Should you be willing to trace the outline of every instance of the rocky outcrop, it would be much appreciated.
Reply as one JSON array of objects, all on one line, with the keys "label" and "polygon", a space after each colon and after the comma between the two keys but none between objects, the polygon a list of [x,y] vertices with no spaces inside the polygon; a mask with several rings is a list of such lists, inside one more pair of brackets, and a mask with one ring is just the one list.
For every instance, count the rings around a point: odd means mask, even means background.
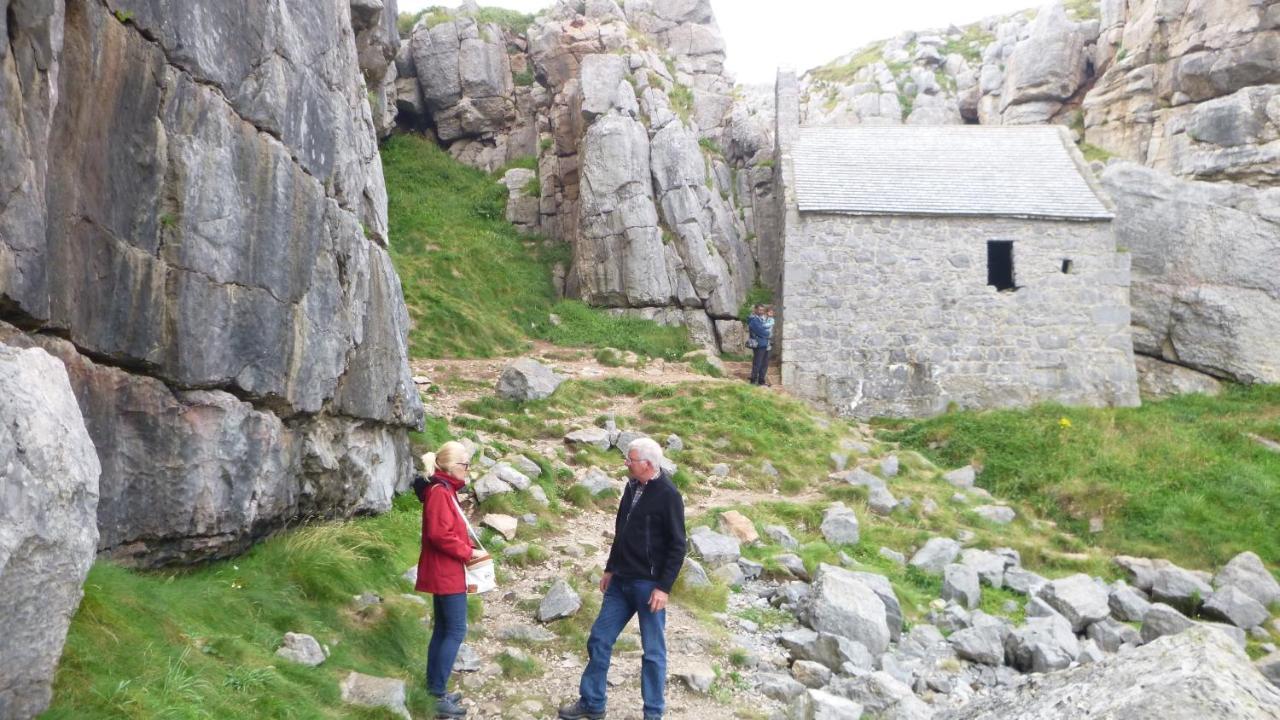
[{"label": "rocky outcrop", "polygon": [[1280,188],[1261,190],[1230,183],[1189,182],[1131,163],[1110,163],[1101,178],[1117,209],[1114,225],[1117,245],[1127,247],[1132,255],[1132,290],[1134,343],[1137,352],[1193,368],[1214,376],[1245,382],[1280,382],[1280,362],[1275,339],[1280,336],[1280,236]]},{"label": "rocky outcrop", "polygon": [[1194,628],[1177,635],[1160,638],[1148,645],[1065,671],[1037,676],[1008,688],[995,690],[939,717],[945,720],[991,720],[1016,717],[1025,720],[1069,720],[1103,717],[1116,717],[1173,720],[1213,717],[1253,720],[1275,717],[1276,708],[1280,706],[1280,691],[1251,666],[1245,652],[1222,633],[1209,628]]},{"label": "rocky outcrop", "polygon": [[1203,0],[1065,3],[1055,0],[1033,11],[986,19],[967,26],[908,33],[863,48],[806,73],[804,110],[806,124],[895,123],[900,122],[1010,124],[1055,122],[1070,126],[1080,139],[1107,152],[1185,178],[1234,181],[1257,186],[1275,186],[1280,175],[1280,26],[1280,15],[1270,3],[1241,0]]},{"label": "rocky outcrop", "polygon": [[7,42],[0,45],[0,134],[19,189],[0,197],[0,318],[21,328],[2,331],[11,345],[40,345],[63,360],[101,461],[100,551],[140,565],[190,560],[234,552],[290,519],[389,508],[391,493],[410,476],[406,428],[421,424],[422,408],[407,367],[407,312],[387,250],[386,199],[365,77],[372,67],[362,56],[386,57],[390,50],[371,39],[376,4],[387,23],[388,4],[284,0],[233,11],[217,3],[59,1],[10,7]]},{"label": "rocky outcrop", "polygon": [[1085,136],[1088,142],[1129,159],[1183,177],[1232,180],[1257,185],[1275,185],[1280,174],[1280,103],[1280,17],[1273,4],[1236,0],[1188,0],[1171,5],[1155,0],[1144,0],[1119,7],[1103,2],[1106,41],[1098,43],[1096,65],[1102,73],[1084,101]]},{"label": "rocky outcrop", "polygon": [[[772,253],[769,278],[781,277],[766,235],[776,239],[770,125],[749,102],[735,103],[732,83],[724,72],[724,44],[707,0],[626,2],[625,10],[612,0],[587,3],[561,2],[533,19],[526,31],[479,21],[474,9],[434,10],[417,23],[397,64],[416,77],[416,87],[404,87],[403,124],[430,128],[456,158],[489,171],[523,158],[537,157],[537,176],[519,176],[507,182],[520,227],[572,245],[573,263],[566,271],[564,292],[593,304],[663,323],[688,325],[697,344],[739,348],[742,326],[734,319],[757,277],[757,260]],[[512,187],[517,181],[538,190],[536,217],[531,204]]]},{"label": "rocky outcrop", "polygon": [[98,535],[94,520],[98,500],[99,464],[62,363],[41,349],[19,349],[0,344],[0,499],[0,604],[0,718],[31,718],[42,712],[50,703],[53,672],[60,657],[68,628],[82,597],[81,587],[94,558]]}]

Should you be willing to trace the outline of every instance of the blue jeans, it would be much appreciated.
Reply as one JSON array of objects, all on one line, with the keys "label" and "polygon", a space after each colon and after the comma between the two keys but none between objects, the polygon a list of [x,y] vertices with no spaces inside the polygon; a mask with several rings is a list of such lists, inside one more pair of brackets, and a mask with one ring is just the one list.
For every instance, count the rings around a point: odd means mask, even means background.
[{"label": "blue jeans", "polygon": [[438,697],[443,695],[446,691],[449,678],[460,647],[465,638],[467,629],[467,593],[433,595],[433,627],[429,645],[426,674],[427,688],[431,694]]},{"label": "blue jeans", "polygon": [[764,384],[767,376],[768,364],[770,350],[767,343],[762,347],[758,347],[753,350],[753,359],[751,375],[751,383]]},{"label": "blue jeans", "polygon": [[624,578],[614,576],[606,590],[598,617],[593,625],[587,645],[589,660],[580,682],[580,696],[584,708],[594,712],[603,712],[606,707],[606,683],[613,647],[619,635],[633,616],[638,614],[643,652],[641,683],[644,715],[662,716],[665,706],[666,653],[665,634],[665,609],[653,614],[648,608],[651,593],[657,586],[656,581]]}]

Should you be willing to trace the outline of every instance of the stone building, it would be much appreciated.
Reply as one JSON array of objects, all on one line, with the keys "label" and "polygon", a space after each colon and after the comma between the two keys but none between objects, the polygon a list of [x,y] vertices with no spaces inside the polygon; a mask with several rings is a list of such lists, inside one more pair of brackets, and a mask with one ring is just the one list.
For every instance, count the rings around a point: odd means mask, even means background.
[{"label": "stone building", "polygon": [[1044,400],[1081,405],[1137,405],[1138,395],[1130,323],[1128,254],[1116,252],[1108,204],[1088,174],[1065,129],[1054,126],[902,126],[800,127],[795,79],[784,72],[778,83],[778,147],[784,220],[781,342],[783,383],[795,393],[851,416],[925,416],[948,409],[1023,406]]}]

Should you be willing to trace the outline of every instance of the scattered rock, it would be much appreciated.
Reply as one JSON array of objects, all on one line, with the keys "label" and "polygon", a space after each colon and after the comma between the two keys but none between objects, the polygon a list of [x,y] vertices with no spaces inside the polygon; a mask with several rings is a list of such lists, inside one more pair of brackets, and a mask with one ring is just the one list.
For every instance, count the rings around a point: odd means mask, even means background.
[{"label": "scattered rock", "polygon": [[792,677],[776,673],[760,674],[756,678],[757,689],[767,697],[780,702],[788,703],[801,694],[805,692],[806,688]]},{"label": "scattered rock", "polygon": [[1140,591],[1133,587],[1118,581],[1111,589],[1109,596],[1109,606],[1114,617],[1120,621],[1129,622],[1142,622],[1151,605],[1147,597]]},{"label": "scattered rock", "polygon": [[1201,610],[1206,616],[1223,620],[1239,628],[1248,629],[1259,626],[1271,617],[1269,611],[1244,591],[1233,585],[1228,585],[1214,592],[1204,604]]},{"label": "scattered rock", "polygon": [[1022,671],[1042,673],[1067,668],[1079,655],[1079,644],[1070,624],[1064,617],[1056,615],[1028,618],[1025,625],[1013,629],[1008,635],[1005,645],[1006,655],[1011,665]]},{"label": "scattered rock", "polygon": [[844,453],[832,452],[829,456],[832,464],[837,472],[843,471],[848,463],[849,456]]},{"label": "scattered rock", "polygon": [[611,440],[608,431],[602,428],[590,427],[567,433],[564,437],[564,441],[570,445],[588,445],[593,446],[601,450],[608,450],[611,446]]},{"label": "scattered rock", "polygon": [[495,495],[513,492],[514,488],[509,484],[500,479],[496,472],[490,471],[477,480],[472,484],[472,488],[478,502],[482,502]]},{"label": "scattered rock", "polygon": [[736,538],[716,532],[705,526],[699,526],[690,533],[689,540],[695,554],[713,568],[736,562],[741,555],[739,542]]},{"label": "scattered rock", "polygon": [[500,375],[496,388],[497,396],[507,400],[521,402],[544,399],[551,396],[563,381],[563,377],[555,373],[548,367],[530,358],[520,358],[507,366]]},{"label": "scattered rock", "polygon": [[878,671],[851,677],[843,677],[832,683],[829,690],[841,696],[848,698],[861,705],[865,712],[881,718],[898,718],[902,720],[928,720],[933,714],[927,705],[914,694],[909,686],[886,672]]},{"label": "scattered rock", "polygon": [[485,515],[481,521],[481,525],[492,529],[502,535],[505,540],[510,541],[514,539],[517,533],[518,521],[516,518],[508,515],[491,513]]},{"label": "scattered rock", "polygon": [[554,633],[540,626],[522,625],[507,625],[499,628],[495,635],[501,640],[509,642],[540,644],[554,641],[558,638]]},{"label": "scattered rock", "polygon": [[530,500],[535,504],[542,507],[547,507],[550,503],[544,489],[538,485],[531,485],[528,492],[529,492]]},{"label": "scattered rock", "polygon": [[708,665],[699,663],[682,668],[672,673],[692,691],[699,694],[705,694],[709,692],[716,678],[714,670]]},{"label": "scattered rock", "polygon": [[694,588],[707,587],[711,586],[711,581],[702,565],[696,560],[692,558],[686,558],[680,572],[680,576],[688,587]]},{"label": "scattered rock", "polygon": [[1239,554],[1226,564],[1213,579],[1214,586],[1218,588],[1233,586],[1239,589],[1265,607],[1269,607],[1280,601],[1280,585],[1255,553],[1246,551]]},{"label": "scattered rock", "polygon": [[941,595],[942,599],[959,603],[968,609],[976,608],[980,601],[981,593],[978,574],[973,568],[965,565],[951,563],[944,567]]},{"label": "scattered rock", "polygon": [[1151,593],[1152,599],[1157,602],[1162,602],[1178,609],[1185,613],[1195,613],[1201,604],[1213,593],[1213,588],[1205,581],[1192,572],[1173,565],[1168,565],[1157,570],[1152,584]]},{"label": "scattered rock", "polygon": [[1255,668],[1269,681],[1278,688],[1280,688],[1280,652],[1273,651],[1269,654],[1261,658],[1254,663]]},{"label": "scattered rock", "polygon": [[343,702],[361,707],[384,708],[396,715],[411,720],[411,716],[406,706],[406,695],[404,680],[375,677],[351,671],[341,683],[341,698]]},{"label": "scattered rock", "polygon": [[737,562],[720,565],[711,571],[712,576],[731,587],[738,586],[745,580],[745,574]]},{"label": "scattered rock", "polygon": [[810,579],[802,559],[797,555],[789,553],[773,556],[772,560],[788,572],[792,576],[800,580],[807,581]]},{"label": "scattered rock", "polygon": [[788,720],[861,720],[864,708],[855,702],[819,689],[809,689],[803,694],[796,697],[788,708],[787,713]]},{"label": "scattered rock", "polygon": [[945,567],[956,559],[961,551],[961,545],[953,539],[936,537],[928,540],[924,546],[912,556],[909,562],[911,566],[933,575],[941,575]]},{"label": "scattered rock", "polygon": [[880,547],[878,551],[879,556],[889,560],[900,566],[904,566],[908,563],[905,555],[890,548],[886,547]]},{"label": "scattered rock", "polygon": [[858,571],[851,571],[852,576],[866,584],[878,596],[885,607],[886,623],[889,628],[891,640],[896,642],[899,638],[903,624],[903,616],[900,604],[892,585],[887,577],[873,573]]},{"label": "scattered rock", "polygon": [[1004,642],[1010,631],[1009,627],[996,624],[985,624],[956,631],[947,638],[959,657],[969,661],[993,666],[1003,664],[1005,656]]},{"label": "scattered rock", "polygon": [[859,527],[858,520],[853,511],[840,502],[836,502],[825,510],[823,520],[820,526],[820,531],[827,542],[834,545],[847,544],[853,545],[859,542]]},{"label": "scattered rock", "polygon": [[741,544],[753,544],[759,542],[759,535],[750,519],[735,510],[731,510],[722,514],[719,518],[718,526],[721,533],[732,535],[736,537]]},{"label": "scattered rock", "polygon": [[828,667],[820,663],[808,660],[797,660],[791,667],[792,677],[807,688],[822,688],[831,680],[832,672]]},{"label": "scattered rock", "polygon": [[1251,667],[1243,652],[1215,633],[1198,628],[1178,636],[1162,638],[1149,645],[1027,683],[994,690],[961,707],[941,713],[938,720],[1063,720],[1067,718],[1231,718],[1235,720],[1262,720],[1275,717],[1275,708],[1280,706],[1280,690],[1267,684]]},{"label": "scattered rock", "polygon": [[276,655],[287,660],[304,665],[314,667],[323,663],[327,656],[319,642],[311,635],[288,632],[284,637],[282,646],[276,651]]},{"label": "scattered rock", "polygon": [[675,434],[671,434],[666,438],[665,445],[667,450],[675,452],[681,451],[685,448],[682,438]]},{"label": "scattered rock", "polygon": [[523,454],[518,454],[511,457],[506,460],[507,464],[529,478],[538,478],[542,473],[542,468],[535,462]]},{"label": "scattered rock", "polygon": [[1142,644],[1142,640],[1137,630],[1129,625],[1111,618],[1105,618],[1089,625],[1086,631],[1087,637],[1092,640],[1103,650],[1110,653],[1118,652],[1121,646],[1126,644],[1137,646]]},{"label": "scattered rock", "polygon": [[973,509],[973,512],[980,517],[989,522],[1002,525],[1011,523],[1016,517],[1016,513],[1011,507],[1000,505],[981,505]]},{"label": "scattered rock", "polygon": [[960,564],[972,568],[977,574],[980,580],[992,587],[999,588],[1003,586],[1006,566],[1005,558],[992,552],[970,548],[962,550],[960,557]]},{"label": "scattered rock", "polygon": [[786,549],[794,549],[798,547],[799,543],[784,526],[776,525],[766,525],[764,528],[765,536],[771,541]]},{"label": "scattered rock", "polygon": [[711,476],[716,477],[727,477],[730,473],[730,469],[728,465],[723,463],[719,463],[712,466],[708,471]]},{"label": "scattered rock", "polygon": [[467,643],[463,643],[460,647],[453,668],[454,672],[470,673],[479,671],[482,666],[482,658],[471,645]]},{"label": "scattered rock", "polygon": [[575,485],[584,487],[595,497],[607,492],[620,495],[625,484],[614,479],[597,467],[592,466],[576,479]]},{"label": "scattered rock", "polygon": [[537,619],[544,623],[576,614],[581,609],[581,599],[575,590],[563,579],[557,579],[540,603],[537,614]]},{"label": "scattered rock", "polygon": [[763,572],[763,564],[749,559],[745,557],[740,557],[737,564],[746,580],[753,580],[759,578]]},{"label": "scattered rock", "polygon": [[943,475],[943,479],[954,487],[964,490],[974,487],[976,476],[975,469],[971,466],[967,466],[947,472]]},{"label": "scattered rock", "polygon": [[1174,608],[1165,604],[1156,602],[1152,604],[1144,618],[1140,634],[1143,643],[1150,643],[1160,637],[1178,634],[1192,628],[1195,624],[1184,615]]},{"label": "scattered rock", "polygon": [[1087,575],[1077,574],[1072,576],[1052,581],[1044,585],[1036,595],[1043,600],[1055,611],[1063,616],[1070,624],[1073,632],[1083,632],[1089,624],[1108,617],[1110,613],[1107,590]]},{"label": "scattered rock", "polygon": [[806,623],[814,630],[842,636],[861,643],[876,657],[887,649],[890,637],[884,604],[872,589],[848,570],[823,563],[817,571],[805,615]]},{"label": "scattered rock", "polygon": [[886,516],[890,514],[898,505],[898,501],[887,488],[882,485],[870,489],[868,500],[868,507],[875,513],[879,515]]},{"label": "scattered rock", "polygon": [[879,464],[880,473],[883,478],[892,478],[897,476],[900,470],[900,464],[897,455],[889,455],[882,459]]}]

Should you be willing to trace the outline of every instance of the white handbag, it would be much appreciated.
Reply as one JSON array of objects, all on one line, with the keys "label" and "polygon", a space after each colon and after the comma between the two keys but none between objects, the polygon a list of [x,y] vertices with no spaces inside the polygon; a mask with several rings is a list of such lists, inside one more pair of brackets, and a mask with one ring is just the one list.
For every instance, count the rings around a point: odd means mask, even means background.
[{"label": "white handbag", "polygon": [[496,571],[492,557],[483,546],[458,502],[455,495],[452,499],[456,510],[466,526],[468,534],[477,547],[471,559],[465,562],[465,581],[468,594],[482,594],[496,589]]}]

